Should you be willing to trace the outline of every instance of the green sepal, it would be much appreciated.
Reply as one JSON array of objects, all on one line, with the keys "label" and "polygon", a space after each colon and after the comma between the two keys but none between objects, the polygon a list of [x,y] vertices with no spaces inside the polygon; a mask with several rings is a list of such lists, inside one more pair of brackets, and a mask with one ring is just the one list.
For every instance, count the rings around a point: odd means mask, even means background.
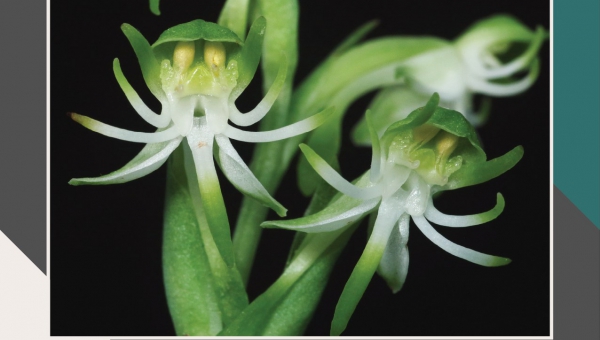
[{"label": "green sepal", "polygon": [[472,25],[462,34],[456,40],[456,44],[460,45],[477,40],[482,41],[482,45],[483,45],[495,42],[518,41],[528,41],[533,38],[534,33],[515,18],[507,15],[495,15],[488,18],[482,19]]},{"label": "green sepal", "polygon": [[523,156],[524,150],[522,146],[518,146],[513,149],[502,156],[493,159],[485,162],[465,164],[458,170],[450,176],[447,184],[442,187],[446,190],[451,190],[478,184],[483,183],[499,176],[513,167],[518,163]]},{"label": "green sepal", "polygon": [[242,41],[234,32],[227,28],[214,23],[205,21],[200,19],[197,19],[186,23],[177,25],[168,29],[163,32],[152,46],[153,49],[162,44],[169,42],[204,40],[210,41],[227,42],[243,45]]},{"label": "green sepal", "polygon": [[482,163],[487,159],[475,130],[462,114],[456,111],[440,107],[435,107],[440,97],[434,98],[438,94],[434,94],[425,107],[415,110],[405,119],[397,122],[388,127],[382,138],[382,145],[384,145],[384,151],[388,153],[388,147],[395,136],[401,133],[419,126],[426,123],[459,137],[463,138],[453,153],[453,155],[460,155],[463,160],[463,165],[474,163]]},{"label": "green sepal", "polygon": [[258,67],[262,51],[264,37],[267,23],[265,17],[258,17],[253,23],[249,31],[243,46],[237,58],[239,60],[238,69],[239,74],[236,86],[232,92],[232,96],[236,97],[249,85],[255,74]]},{"label": "green sepal", "polygon": [[[385,88],[379,91],[369,105],[371,112],[371,122],[375,131],[377,132],[378,136],[382,136],[386,129],[388,127],[394,123],[407,117],[412,112],[412,108],[419,107],[428,101],[428,97],[421,94],[404,85],[398,85]],[[365,116],[364,115],[354,127],[351,136],[352,140],[356,145],[365,146],[371,145],[371,139]]]},{"label": "green sepal", "polygon": [[161,101],[166,100],[166,96],[162,88],[162,84],[160,76],[160,65],[154,54],[150,45],[140,32],[132,26],[126,23],[121,25],[122,31],[126,36],[134,50],[139,62],[145,82],[152,93],[156,97]]},{"label": "green sepal", "polygon": [[[388,152],[387,148],[391,143],[392,139],[398,134],[415,128],[428,122],[440,108],[438,107],[439,101],[439,95],[435,92],[427,102],[426,105],[413,111],[408,117],[389,126],[386,130],[381,139],[381,144],[384,148],[384,152]],[[450,110],[442,109],[448,112]]]}]

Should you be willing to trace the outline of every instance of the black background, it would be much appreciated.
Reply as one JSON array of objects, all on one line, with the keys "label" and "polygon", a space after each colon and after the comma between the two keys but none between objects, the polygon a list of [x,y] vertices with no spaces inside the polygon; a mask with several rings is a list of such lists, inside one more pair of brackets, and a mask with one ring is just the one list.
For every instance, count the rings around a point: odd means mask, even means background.
[{"label": "black background", "polygon": [[[66,112],[77,112],[123,128],[149,132],[153,130],[131,108],[112,74],[112,59],[118,56],[127,79],[150,106],[158,110],[159,104],[146,89],[134,53],[119,27],[124,21],[133,25],[152,43],[165,28],[199,18],[215,22],[222,2],[216,1],[163,1],[161,17],[151,14],[146,0],[124,1],[56,1],[51,4],[51,318],[51,335],[140,335],[174,335],[162,286],[161,257],[162,208],[164,203],[165,168],[138,180],[123,185],[70,187],[67,183],[70,178],[99,176],[118,169],[140,151],[141,145],[108,138],[87,130],[68,119]],[[375,276],[343,335],[528,335],[549,335],[550,320],[549,143],[549,42],[542,47],[542,73],[534,86],[524,94],[515,97],[494,99],[489,123],[478,131],[489,158],[498,157],[520,143],[525,149],[524,159],[505,175],[482,185],[446,193],[435,203],[439,210],[451,214],[470,214],[490,209],[495,204],[495,192],[503,192],[507,206],[499,218],[482,226],[463,229],[437,228],[448,239],[479,251],[511,258],[514,262],[503,268],[484,268],[449,255],[426,239],[413,224],[409,243],[411,262],[407,281],[402,291],[393,296],[381,278]],[[361,2],[331,1],[304,1],[300,9],[300,58],[295,81],[300,82],[349,32],[370,19],[380,19],[380,25],[368,37],[396,34],[433,35],[453,39],[476,20],[497,13],[511,13],[530,27],[540,24],[549,29],[549,2],[426,1],[412,2],[375,1]],[[344,251],[306,335],[327,335],[336,302],[349,275],[361,253],[366,240],[365,227],[358,230]],[[266,289],[280,274],[293,233],[279,230],[265,230],[248,290],[252,299]],[[345,133],[340,160],[344,177],[353,179],[369,167],[370,150],[352,146],[347,133],[362,114],[372,95],[365,96],[351,107],[344,123]],[[290,218],[300,216],[308,202],[295,190],[295,162],[275,196],[288,209]],[[242,196],[224,179],[221,183],[232,225]],[[241,99],[241,108],[249,108],[260,100],[259,76]],[[244,159],[250,160],[252,144],[234,144]]]}]

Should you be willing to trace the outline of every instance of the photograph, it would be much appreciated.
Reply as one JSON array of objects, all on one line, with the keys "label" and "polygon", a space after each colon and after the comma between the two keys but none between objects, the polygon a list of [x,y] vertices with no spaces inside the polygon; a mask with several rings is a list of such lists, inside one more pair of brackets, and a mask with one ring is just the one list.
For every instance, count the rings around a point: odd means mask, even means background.
[{"label": "photograph", "polygon": [[63,1],[50,3],[50,336],[59,336],[515,336],[551,336],[551,264],[550,3],[510,1],[372,1],[368,2],[267,0],[191,1]]}]

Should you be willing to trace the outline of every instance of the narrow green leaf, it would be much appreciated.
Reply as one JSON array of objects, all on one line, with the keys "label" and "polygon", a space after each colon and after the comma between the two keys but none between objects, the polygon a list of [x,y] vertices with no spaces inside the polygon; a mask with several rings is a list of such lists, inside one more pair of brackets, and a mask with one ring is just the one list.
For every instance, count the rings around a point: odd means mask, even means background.
[{"label": "narrow green leaf", "polygon": [[183,168],[183,155],[180,147],[170,160],[167,172],[167,184],[165,206],[163,244],[163,272],[168,305],[177,335],[216,335],[222,328],[221,313],[218,306],[218,297],[214,291],[213,278],[191,198],[187,189],[187,182],[185,172]]},{"label": "narrow green leaf", "polygon": [[248,12],[249,0],[227,0],[224,4],[217,22],[220,25],[226,27],[230,29],[238,35],[242,39],[245,37],[246,33],[248,18]]}]

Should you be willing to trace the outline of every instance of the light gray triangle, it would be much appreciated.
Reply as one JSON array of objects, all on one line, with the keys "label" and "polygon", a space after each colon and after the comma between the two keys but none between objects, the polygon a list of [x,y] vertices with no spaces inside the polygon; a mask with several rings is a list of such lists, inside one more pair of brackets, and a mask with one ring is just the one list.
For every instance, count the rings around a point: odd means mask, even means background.
[{"label": "light gray triangle", "polygon": [[554,251],[554,333],[555,339],[600,339],[600,231],[555,185],[554,190],[554,233],[553,237]]}]

